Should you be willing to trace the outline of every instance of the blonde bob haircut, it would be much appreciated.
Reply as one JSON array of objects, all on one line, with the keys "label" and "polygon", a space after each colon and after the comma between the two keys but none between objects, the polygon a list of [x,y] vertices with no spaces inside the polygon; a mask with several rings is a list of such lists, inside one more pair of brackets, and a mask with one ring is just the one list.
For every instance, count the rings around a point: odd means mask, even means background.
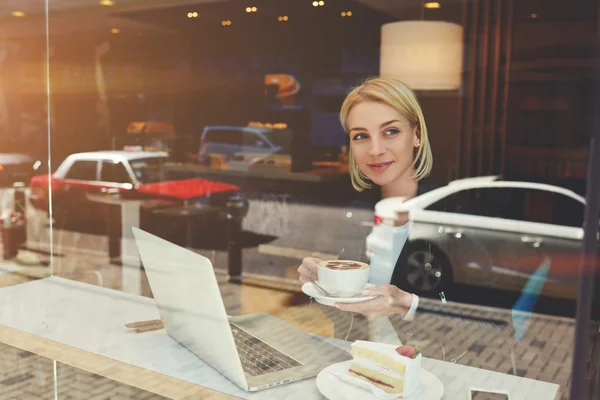
[{"label": "blonde bob haircut", "polygon": [[[340,113],[340,120],[344,130],[348,133],[350,128],[348,124],[349,114],[354,106],[364,101],[373,101],[380,102],[392,107],[398,111],[410,122],[413,127],[418,126],[417,133],[421,145],[415,148],[414,157],[415,179],[420,180],[428,176],[432,170],[433,159],[425,121],[420,105],[413,91],[405,84],[399,80],[384,78],[370,78],[361,85],[353,89],[344,100]],[[349,167],[352,185],[359,192],[372,187],[370,180],[361,172],[356,164],[352,151],[352,146],[349,148]]]}]

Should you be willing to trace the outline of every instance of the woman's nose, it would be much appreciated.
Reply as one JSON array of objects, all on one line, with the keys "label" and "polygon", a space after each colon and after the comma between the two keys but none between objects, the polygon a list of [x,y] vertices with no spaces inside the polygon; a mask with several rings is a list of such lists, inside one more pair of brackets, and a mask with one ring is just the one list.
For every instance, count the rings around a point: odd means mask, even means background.
[{"label": "woman's nose", "polygon": [[369,150],[369,155],[370,155],[374,157],[382,155],[385,151],[385,149],[383,145],[380,140],[371,140],[371,146]]}]

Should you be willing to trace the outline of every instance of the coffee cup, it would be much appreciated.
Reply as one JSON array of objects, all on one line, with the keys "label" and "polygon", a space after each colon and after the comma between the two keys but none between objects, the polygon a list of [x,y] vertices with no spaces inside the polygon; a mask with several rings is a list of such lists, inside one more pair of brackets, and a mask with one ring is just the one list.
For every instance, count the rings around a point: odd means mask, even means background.
[{"label": "coffee cup", "polygon": [[369,279],[370,267],[367,263],[349,260],[330,260],[328,261],[323,261],[318,264],[318,279],[319,283],[330,295],[338,297],[352,297],[360,294],[367,284]]}]

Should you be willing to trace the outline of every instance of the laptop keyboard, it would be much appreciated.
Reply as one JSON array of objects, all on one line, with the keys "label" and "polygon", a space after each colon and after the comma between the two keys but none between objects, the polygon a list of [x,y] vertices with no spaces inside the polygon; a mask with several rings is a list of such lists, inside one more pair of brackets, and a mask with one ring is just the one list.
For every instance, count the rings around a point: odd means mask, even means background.
[{"label": "laptop keyboard", "polygon": [[279,371],[294,367],[301,366],[299,362],[265,343],[261,340],[236,326],[230,325],[244,371],[251,376],[256,376]]}]

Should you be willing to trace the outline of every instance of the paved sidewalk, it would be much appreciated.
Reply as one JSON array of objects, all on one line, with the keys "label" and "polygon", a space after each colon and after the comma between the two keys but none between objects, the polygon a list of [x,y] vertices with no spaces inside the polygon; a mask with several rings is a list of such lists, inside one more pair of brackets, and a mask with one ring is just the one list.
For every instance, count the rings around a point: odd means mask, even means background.
[{"label": "paved sidewalk", "polygon": [[[0,400],[55,400],[54,368],[52,360],[0,343]],[[85,399],[90,400],[159,400],[165,398],[156,394],[137,389],[97,375],[58,362],[56,367],[57,377],[57,387],[58,399],[65,400]]]}]

